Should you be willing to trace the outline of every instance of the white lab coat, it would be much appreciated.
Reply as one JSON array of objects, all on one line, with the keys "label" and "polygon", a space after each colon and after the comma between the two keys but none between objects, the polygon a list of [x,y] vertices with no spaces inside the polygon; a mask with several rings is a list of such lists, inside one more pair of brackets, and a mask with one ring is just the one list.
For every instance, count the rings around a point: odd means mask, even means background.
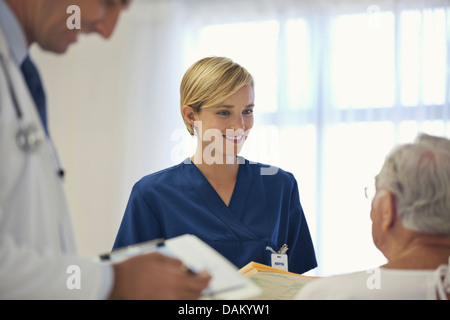
[{"label": "white lab coat", "polygon": [[[35,152],[23,152],[16,143],[16,135],[19,129],[19,123],[6,75],[7,70],[23,115],[24,122],[36,124],[45,138],[43,129],[33,101],[19,69],[15,65],[10,56],[7,41],[0,27],[0,57],[3,61],[0,65],[0,299],[89,299],[104,298],[107,276],[109,270],[109,284],[111,280],[111,269],[91,259],[80,258],[76,255],[73,235],[62,180],[57,174],[57,164],[49,141],[45,141]],[[76,288],[79,283],[80,289]],[[73,265],[78,266],[72,269]]]}]

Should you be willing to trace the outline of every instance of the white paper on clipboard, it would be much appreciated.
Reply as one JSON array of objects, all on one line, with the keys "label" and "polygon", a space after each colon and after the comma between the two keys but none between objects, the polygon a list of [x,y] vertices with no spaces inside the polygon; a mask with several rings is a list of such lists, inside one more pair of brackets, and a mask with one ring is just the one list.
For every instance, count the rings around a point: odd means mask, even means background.
[{"label": "white paper on clipboard", "polygon": [[159,240],[131,246],[128,248],[118,250],[106,255],[102,255],[102,259],[114,262],[138,254],[147,253],[153,251],[158,251],[166,255],[179,259],[186,267],[195,272],[207,271],[211,276],[211,280],[207,289],[203,293],[201,299],[217,299],[226,300],[233,299],[237,300],[250,298],[259,295],[262,290],[249,279],[238,272],[238,268],[207,244],[194,235],[188,234],[180,236],[163,241]]},{"label": "white paper on clipboard", "polygon": [[169,250],[188,267],[196,272],[200,272],[206,270],[212,277],[210,284],[203,294],[203,298],[208,299],[243,299],[258,295],[261,290],[250,280],[238,273],[238,268],[208,245],[193,235],[187,234],[174,238],[165,241],[165,247]]}]

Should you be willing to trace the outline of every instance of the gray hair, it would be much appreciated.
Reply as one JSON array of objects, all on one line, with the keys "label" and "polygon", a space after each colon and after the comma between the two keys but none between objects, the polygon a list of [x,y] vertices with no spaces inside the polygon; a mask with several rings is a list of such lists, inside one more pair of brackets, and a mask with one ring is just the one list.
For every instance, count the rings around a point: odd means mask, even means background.
[{"label": "gray hair", "polygon": [[377,187],[386,189],[392,192],[395,197],[397,212],[405,228],[426,234],[450,236],[450,139],[421,134],[414,143],[401,145],[396,148],[388,155],[382,168],[377,177]]}]

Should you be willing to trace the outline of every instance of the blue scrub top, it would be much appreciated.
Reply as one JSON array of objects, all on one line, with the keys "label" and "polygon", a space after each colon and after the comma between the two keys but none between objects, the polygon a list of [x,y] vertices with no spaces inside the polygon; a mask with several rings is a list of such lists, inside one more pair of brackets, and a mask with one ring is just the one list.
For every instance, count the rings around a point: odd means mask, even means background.
[{"label": "blue scrub top", "polygon": [[268,166],[246,160],[240,164],[236,184],[228,207],[223,201],[197,167],[188,159],[180,164],[144,177],[134,185],[117,237],[114,244],[114,249],[133,244],[158,238],[168,239],[184,234],[194,234],[212,247],[240,268],[253,261],[271,266],[271,249],[277,251],[286,243],[289,248],[287,252],[289,271],[297,273],[303,273],[317,266],[315,253],[307,223],[300,203],[297,182],[292,174],[280,169],[274,175],[261,175],[261,169]]}]

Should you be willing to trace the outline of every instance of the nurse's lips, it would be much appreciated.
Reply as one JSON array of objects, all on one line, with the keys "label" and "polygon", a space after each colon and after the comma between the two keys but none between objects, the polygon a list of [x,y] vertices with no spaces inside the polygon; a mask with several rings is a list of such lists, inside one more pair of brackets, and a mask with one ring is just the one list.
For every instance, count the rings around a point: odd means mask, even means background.
[{"label": "nurse's lips", "polygon": [[243,135],[235,136],[223,135],[224,138],[228,140],[235,142],[233,143],[238,143],[242,140],[244,136]]}]

